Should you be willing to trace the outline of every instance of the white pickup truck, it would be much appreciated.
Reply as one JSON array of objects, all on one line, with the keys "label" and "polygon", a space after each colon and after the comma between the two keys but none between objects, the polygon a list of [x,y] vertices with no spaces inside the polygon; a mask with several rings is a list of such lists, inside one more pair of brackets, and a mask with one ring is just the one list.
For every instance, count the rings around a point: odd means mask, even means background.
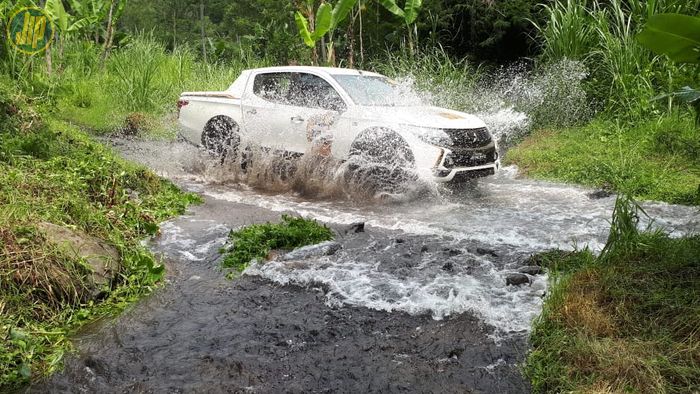
[{"label": "white pickup truck", "polygon": [[[289,66],[245,70],[227,90],[212,92],[183,92],[178,102],[178,114],[182,136],[219,156],[237,154],[250,143],[267,149],[301,155],[311,152],[345,162],[362,161],[397,168],[409,169],[419,176],[442,182],[475,178],[495,174],[500,165],[496,143],[483,121],[473,115],[447,109],[422,105],[417,96],[388,78],[377,73],[338,68]],[[362,165],[348,166],[351,171]]]}]

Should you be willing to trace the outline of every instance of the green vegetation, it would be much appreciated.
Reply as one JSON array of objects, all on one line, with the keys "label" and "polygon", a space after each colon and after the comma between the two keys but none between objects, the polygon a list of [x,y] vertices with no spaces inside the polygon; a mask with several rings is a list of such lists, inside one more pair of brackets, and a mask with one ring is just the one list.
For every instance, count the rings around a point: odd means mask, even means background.
[{"label": "green vegetation", "polygon": [[[198,201],[198,196],[182,193],[173,185],[159,178],[146,169],[126,162],[73,126],[49,117],[42,117],[10,81],[0,80],[0,391],[11,389],[33,378],[44,376],[59,367],[63,353],[69,348],[68,335],[83,324],[100,316],[116,312],[143,295],[149,293],[162,277],[163,268],[140,243],[141,238],[157,233],[159,222],[171,216],[183,213],[188,204]],[[51,242],[42,228],[42,223],[50,223],[101,240],[116,251],[120,259],[115,277],[95,289],[90,282],[92,270],[83,259],[77,258]]]},{"label": "green vegetation", "polygon": [[700,205],[700,136],[690,116],[670,116],[657,121],[639,122],[633,127],[609,120],[597,119],[586,125],[565,128],[555,131],[548,129],[537,129],[519,145],[508,152],[507,158],[509,163],[517,163],[524,174],[538,178],[561,180],[611,190],[623,190],[638,198],[690,205]]},{"label": "green vegetation", "polygon": [[[648,19],[663,12],[696,13],[699,5],[697,1],[624,2],[620,0],[608,2],[558,1],[543,7],[548,16],[547,23],[537,26],[542,49],[540,61],[547,63],[566,58],[580,60],[591,73],[583,82],[588,97],[596,103],[598,114],[592,122],[565,127],[542,124],[515,149],[508,152],[507,161],[518,165],[528,175],[539,178],[572,182],[624,192],[636,197],[692,205],[700,205],[700,163],[698,159],[699,134],[688,104],[697,105],[698,100],[673,101],[674,96],[688,98],[692,90],[686,86],[696,86],[700,75],[698,65],[675,63],[664,55],[656,55],[644,47],[637,37]],[[660,46],[645,33],[640,36],[647,45]],[[652,18],[654,29],[659,29],[657,18]],[[666,39],[663,45],[672,45]]]},{"label": "green vegetation", "polygon": [[588,250],[567,253],[559,251],[549,252],[537,256],[540,263],[550,269],[551,285],[542,315],[535,323],[531,338],[533,349],[524,368],[536,392],[592,392],[689,393],[700,387],[700,274],[700,236],[695,235],[677,239],[660,232],[637,232],[635,218],[644,213],[632,202],[621,197],[617,202],[608,243],[600,256],[596,257]]},{"label": "green vegetation", "polygon": [[333,234],[331,230],[313,220],[283,215],[281,223],[268,223],[248,226],[230,233],[229,238],[234,243],[228,251],[223,261],[223,267],[233,268],[239,271],[244,270],[248,263],[256,259],[260,260],[265,259],[272,250],[290,250],[302,246],[309,245],[333,239]]},{"label": "green vegetation", "polygon": [[[197,198],[181,192],[143,168],[122,161],[74,125],[98,134],[120,131],[145,137],[174,137],[175,103],[182,90],[225,90],[244,68],[295,63],[352,66],[382,72],[427,93],[436,105],[480,113],[511,107],[528,115],[533,131],[505,157],[530,176],[582,184],[623,192],[637,198],[700,206],[700,139],[690,106],[698,107],[699,68],[691,56],[676,57],[676,49],[695,54],[697,36],[661,14],[676,13],[685,20],[698,13],[699,0],[622,1],[528,0],[339,0],[323,3],[319,0],[257,0],[233,2],[225,0],[53,0],[41,2],[56,21],[58,37],[47,53],[26,56],[12,49],[5,35],[7,19],[15,10],[34,2],[0,0],[0,301],[0,392],[55,370],[68,346],[68,334],[93,318],[117,311],[154,288],[163,270],[137,241],[157,231],[157,222],[180,212]],[[616,209],[610,240],[599,258],[587,251],[542,254],[541,261],[553,271],[552,290],[533,334],[535,349],[528,361],[527,372],[538,391],[686,392],[699,385],[698,236],[672,239],[660,233],[638,233],[633,225],[636,207],[621,199]],[[223,265],[241,271],[251,260],[266,258],[272,249],[286,249],[331,239],[332,231],[312,221],[284,216],[281,224],[254,225],[231,233],[232,244]],[[117,276],[95,291],[89,264],[50,243],[42,224],[51,223],[103,241],[118,252],[120,263]],[[683,43],[670,44],[658,34],[684,35]],[[529,59],[511,69],[510,62]]]}]

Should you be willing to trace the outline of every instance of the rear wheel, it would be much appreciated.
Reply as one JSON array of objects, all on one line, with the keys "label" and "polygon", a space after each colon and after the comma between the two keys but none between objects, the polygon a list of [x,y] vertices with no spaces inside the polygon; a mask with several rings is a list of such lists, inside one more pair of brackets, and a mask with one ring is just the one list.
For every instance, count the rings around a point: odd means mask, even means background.
[{"label": "rear wheel", "polygon": [[402,137],[392,130],[384,128],[372,128],[361,133],[352,144],[347,162],[346,181],[349,186],[359,188],[364,191],[374,194],[379,193],[400,193],[405,191],[407,184],[417,179],[415,172],[415,161],[413,153],[408,145]]},{"label": "rear wheel", "polygon": [[201,138],[202,145],[212,156],[220,158],[222,162],[228,157],[235,157],[238,152],[240,144],[239,125],[230,118],[223,116],[217,116],[208,121],[204,129]]}]

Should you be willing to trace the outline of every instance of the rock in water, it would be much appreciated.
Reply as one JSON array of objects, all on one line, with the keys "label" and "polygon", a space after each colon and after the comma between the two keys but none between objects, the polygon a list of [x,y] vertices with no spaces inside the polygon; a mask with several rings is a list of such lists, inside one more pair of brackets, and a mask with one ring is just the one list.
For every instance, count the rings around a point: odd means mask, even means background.
[{"label": "rock in water", "polygon": [[478,247],[475,249],[476,254],[483,256],[484,255],[489,255],[493,257],[498,257],[498,255],[494,250]]},{"label": "rock in water", "polygon": [[365,223],[363,222],[356,222],[351,224],[345,229],[344,234],[355,233],[360,233],[365,231]]},{"label": "rock in water", "polygon": [[523,266],[518,269],[518,272],[530,275],[539,275],[544,273],[544,269],[542,267],[538,266]]},{"label": "rock in water", "polygon": [[519,286],[524,284],[528,284],[530,283],[530,279],[528,275],[521,273],[511,273],[506,276],[506,284],[508,285]]},{"label": "rock in water", "polygon": [[278,260],[283,261],[308,259],[308,258],[332,255],[342,248],[338,242],[332,241],[327,241],[319,244],[305,246],[294,250],[281,256]]}]

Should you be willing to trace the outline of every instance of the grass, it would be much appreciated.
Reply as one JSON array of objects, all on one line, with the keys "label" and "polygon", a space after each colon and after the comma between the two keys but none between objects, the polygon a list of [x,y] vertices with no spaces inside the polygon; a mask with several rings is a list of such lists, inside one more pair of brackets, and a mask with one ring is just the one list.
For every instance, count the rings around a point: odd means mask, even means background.
[{"label": "grass", "polygon": [[542,129],[536,130],[519,145],[508,152],[506,158],[508,163],[518,165],[523,173],[531,177],[575,183],[625,192],[641,199],[665,201],[671,203],[691,205],[700,205],[700,138],[690,116],[685,115],[665,117],[658,121],[643,121],[636,124],[622,124],[599,118],[586,125],[566,128],[560,130]]},{"label": "grass", "polygon": [[[159,222],[174,215],[181,214],[189,204],[199,201],[197,196],[180,192],[174,185],[158,177],[146,169],[126,162],[73,126],[37,112],[32,101],[21,94],[13,83],[0,79],[0,392],[14,389],[32,379],[40,378],[59,368],[63,354],[70,348],[69,335],[80,326],[97,317],[117,312],[157,286],[163,274],[163,268],[140,243],[141,238],[157,233]],[[101,239],[118,251],[120,262],[119,274],[95,296],[89,291],[88,284],[91,269],[85,263],[48,242],[38,225],[42,222],[48,222]]]},{"label": "grass", "polygon": [[628,2],[620,0],[583,2],[571,0],[559,0],[541,5],[547,22],[535,27],[538,33],[537,37],[542,53],[538,60],[544,63],[552,63],[567,59],[582,61],[591,73],[585,85],[590,98],[597,102],[597,108],[610,117],[634,120],[643,119],[671,109],[668,102],[657,102],[652,99],[661,93],[674,91],[697,80],[697,72],[692,67],[678,66],[664,57],[656,56],[636,42],[636,36],[650,15],[666,12],[695,14],[699,4],[697,0],[685,1],[666,1]]},{"label": "grass", "polygon": [[313,220],[283,215],[281,223],[270,223],[247,226],[239,230],[231,231],[229,237],[233,244],[231,248],[227,250],[222,265],[242,272],[251,261],[265,259],[271,251],[279,249],[288,250],[302,246],[314,244],[333,239],[333,234],[331,230]]},{"label": "grass", "polygon": [[637,232],[635,219],[642,214],[634,203],[623,198],[617,201],[610,237],[603,252],[597,257],[587,250],[572,252],[552,251],[537,256],[540,264],[551,269],[551,286],[540,317],[535,323],[531,338],[533,349],[528,357],[524,371],[531,381],[535,392],[550,393],[570,392],[621,393],[691,393],[700,386],[700,235],[690,235],[683,238],[671,238],[661,232]]}]

